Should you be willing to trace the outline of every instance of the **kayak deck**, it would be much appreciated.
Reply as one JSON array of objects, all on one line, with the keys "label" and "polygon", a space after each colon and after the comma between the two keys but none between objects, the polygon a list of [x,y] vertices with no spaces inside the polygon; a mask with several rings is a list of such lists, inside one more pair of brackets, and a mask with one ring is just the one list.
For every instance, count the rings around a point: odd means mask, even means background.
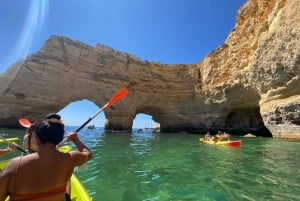
[{"label": "kayak deck", "polygon": [[74,201],[92,201],[92,198],[91,198],[86,190],[82,184],[76,176],[74,173],[71,178],[71,200]]}]

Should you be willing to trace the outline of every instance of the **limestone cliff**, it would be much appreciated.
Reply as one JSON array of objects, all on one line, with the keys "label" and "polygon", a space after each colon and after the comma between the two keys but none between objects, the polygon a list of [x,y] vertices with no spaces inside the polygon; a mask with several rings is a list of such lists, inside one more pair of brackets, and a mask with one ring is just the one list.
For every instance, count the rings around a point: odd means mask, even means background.
[{"label": "limestone cliff", "polygon": [[214,131],[221,130],[236,134],[244,134],[251,132],[257,135],[272,136],[279,138],[289,138],[300,139],[300,81],[299,76],[300,54],[300,8],[298,0],[249,0],[238,12],[236,25],[224,43],[219,48],[208,54],[199,64],[186,64],[170,65],[144,61],[132,55],[114,50],[106,46],[98,44],[94,47],[85,44],[65,37],[53,36],[46,42],[40,51],[13,65],[0,78],[0,126],[17,126],[17,120],[22,117],[26,117],[34,121],[43,117],[46,113],[59,111],[71,102],[86,99],[92,101],[101,108],[116,91],[125,86],[129,89],[128,95],[105,112],[106,122],[106,129],[130,129],[136,114],[145,113],[153,116],[154,121],[159,122],[161,127],[161,131],[168,132],[186,131],[203,133],[210,129]]}]

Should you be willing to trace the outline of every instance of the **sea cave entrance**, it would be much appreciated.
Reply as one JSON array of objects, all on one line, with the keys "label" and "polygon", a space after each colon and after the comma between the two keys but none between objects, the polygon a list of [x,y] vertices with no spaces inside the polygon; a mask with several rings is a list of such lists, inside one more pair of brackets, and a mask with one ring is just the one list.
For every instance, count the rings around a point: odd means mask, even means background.
[{"label": "sea cave entrance", "polygon": [[152,117],[153,116],[143,113],[138,113],[133,121],[133,125],[132,128],[134,131],[146,133],[144,132],[154,132],[158,131],[159,127],[160,127],[158,122],[155,122]]},{"label": "sea cave entrance", "polygon": [[[86,99],[83,100],[77,101],[75,101],[70,103],[58,112],[61,116],[65,125],[70,126],[81,126],[87,119],[95,114],[100,108],[93,102]],[[105,116],[104,112],[102,112],[96,117],[90,123],[86,125],[87,128],[96,127],[104,127],[105,123]]]}]

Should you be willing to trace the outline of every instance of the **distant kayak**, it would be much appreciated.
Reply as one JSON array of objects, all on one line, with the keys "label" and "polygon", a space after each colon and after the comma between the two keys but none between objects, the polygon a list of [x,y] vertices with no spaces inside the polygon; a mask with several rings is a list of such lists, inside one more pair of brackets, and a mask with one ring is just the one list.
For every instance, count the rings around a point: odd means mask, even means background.
[{"label": "distant kayak", "polygon": [[97,128],[93,125],[89,125],[88,127],[87,125],[87,129],[93,129]]},{"label": "distant kayak", "polygon": [[207,144],[217,145],[230,146],[240,146],[242,144],[242,140],[237,140],[231,141],[233,140],[223,141],[219,141],[207,140],[203,140],[203,138],[199,138],[199,141],[204,143]]},{"label": "distant kayak", "polygon": [[4,139],[0,139],[0,144],[6,144],[8,142],[15,142],[19,140],[19,138],[5,138],[5,141]]}]

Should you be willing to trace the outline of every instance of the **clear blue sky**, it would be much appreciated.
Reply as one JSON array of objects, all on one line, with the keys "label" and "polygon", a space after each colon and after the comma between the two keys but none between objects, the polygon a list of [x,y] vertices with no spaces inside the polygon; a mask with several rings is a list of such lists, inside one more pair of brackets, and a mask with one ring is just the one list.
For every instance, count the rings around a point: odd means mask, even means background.
[{"label": "clear blue sky", "polygon": [[[85,1],[77,0],[0,0],[0,26],[1,30],[0,45],[0,73],[2,73],[15,62],[38,51],[46,40],[52,35],[59,35],[68,37],[94,46],[99,43],[109,46],[118,51],[127,52],[147,61],[156,61],[168,64],[178,64],[197,63],[205,56],[224,42],[229,33],[234,28],[237,10],[247,1],[245,0],[136,0],[91,0]],[[67,125],[79,125],[100,109],[91,101],[73,102],[59,112]],[[139,114],[134,122],[134,128],[148,127],[152,125],[148,115]],[[102,127],[104,120],[104,115],[102,114],[91,123]]]}]

